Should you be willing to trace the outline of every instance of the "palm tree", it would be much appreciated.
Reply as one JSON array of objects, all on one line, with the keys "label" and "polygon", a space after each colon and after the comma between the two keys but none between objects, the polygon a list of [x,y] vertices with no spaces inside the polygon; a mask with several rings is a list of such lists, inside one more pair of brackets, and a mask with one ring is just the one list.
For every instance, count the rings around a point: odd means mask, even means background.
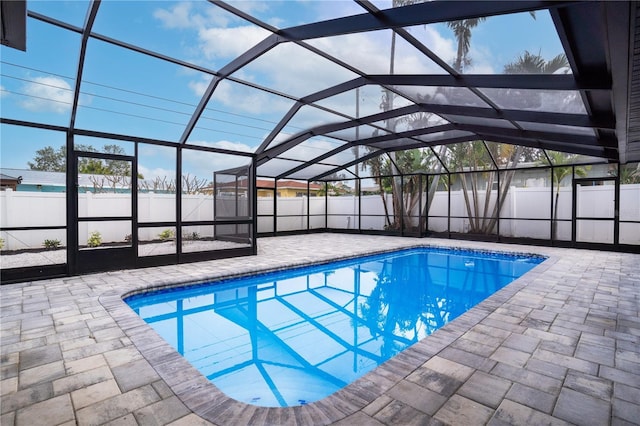
[{"label": "palm tree", "polygon": [[[398,178],[401,174],[397,164],[412,165],[404,170],[404,173],[418,170],[422,161],[420,161],[421,155],[413,152],[400,152],[390,151],[386,156],[380,155],[364,162],[362,168],[369,167],[376,183],[379,187],[385,213],[385,228],[395,230],[400,230],[402,216],[408,217],[419,195],[413,191],[404,201],[402,197],[402,189]],[[394,99],[396,95],[390,90],[386,88],[382,90],[381,108],[384,112],[394,110]],[[396,32],[392,30],[391,35],[389,74],[395,74]],[[385,126],[390,132],[394,132],[401,120],[410,120],[416,117],[410,118],[393,118],[386,120]],[[426,1],[424,0],[393,0],[392,7],[398,7],[405,6]],[[393,220],[390,219],[390,210],[387,204],[386,193],[390,193],[392,197],[392,208]],[[410,179],[409,183],[405,185],[405,189],[410,188],[415,192],[420,188]]]},{"label": "palm tree", "polygon": [[[389,230],[400,230],[402,223],[407,227],[411,224],[411,216],[415,211],[421,197],[421,186],[420,181],[422,177],[420,171],[430,170],[437,161],[429,149],[411,149],[393,153],[381,154],[362,163],[362,168],[368,167],[372,177],[379,188],[385,214],[385,228]],[[391,193],[393,202],[393,219],[391,219],[386,195]],[[399,171],[403,171],[403,182],[400,186]],[[423,216],[427,206],[423,206]]]},{"label": "palm tree", "polygon": [[[417,191],[421,187],[414,182],[417,176],[413,175],[403,189],[409,189],[413,192],[406,194],[408,201],[403,203],[401,196],[401,190],[398,180],[393,177],[390,180],[393,204],[394,224],[387,219],[388,226],[396,229],[400,228],[399,219],[403,214],[408,221],[410,214],[413,210],[418,199]],[[463,65],[468,65],[472,62],[468,57],[471,39],[471,30],[487,18],[481,17],[450,22],[446,24],[453,29],[457,42],[457,53],[454,68],[461,73]],[[407,157],[415,159],[415,154],[389,152],[389,169],[391,176],[397,176],[402,172],[396,166],[400,163],[406,163]],[[428,190],[427,201],[424,206],[420,216],[425,217],[440,182],[440,178],[434,178]],[[429,115],[421,114],[407,118],[410,127],[417,128],[424,125],[430,119]],[[389,90],[384,90],[381,104],[384,111],[393,110],[394,93]],[[396,32],[392,30],[389,70],[390,75],[395,73],[395,66]],[[425,164],[424,152],[418,161],[410,161],[413,167],[403,168],[403,173],[413,172],[421,169]],[[393,8],[422,2],[426,0],[392,0]],[[394,132],[399,121],[396,117],[387,121],[387,129]],[[441,172],[442,164],[437,160],[432,164],[436,173]],[[445,148],[441,148],[440,154],[444,154]],[[385,202],[385,211],[388,209]],[[419,226],[422,230],[422,222]]]},{"label": "palm tree", "polygon": [[[480,191],[477,173],[472,173],[468,181],[463,176],[461,183],[471,232],[488,234],[492,233],[497,223],[500,208],[504,203],[508,194],[511,182],[515,174],[517,165],[523,158],[534,157],[534,154],[528,152],[530,148],[500,144],[500,150],[494,149],[491,153],[494,160],[508,170],[501,175],[500,186],[498,190],[498,199],[490,213],[489,209],[492,194],[491,190],[496,174],[492,172],[485,172],[487,182],[484,191],[484,202],[480,203]],[[534,55],[526,51],[519,57],[515,61],[504,66],[505,73],[535,74],[556,72],[568,66],[568,62],[564,54],[559,55],[547,61],[539,55]],[[474,171],[482,170],[486,165],[486,146],[480,141],[475,141],[457,148],[450,148],[450,154],[454,163],[459,171],[465,170]],[[500,96],[506,99],[519,99],[523,102],[532,103],[540,103],[540,97],[526,97],[514,92],[507,88]],[[464,61],[465,55],[460,56]]]},{"label": "palm tree", "polygon": [[568,166],[560,167],[552,167],[552,178],[554,187],[556,188],[554,200],[554,205],[552,221],[552,240],[557,240],[557,223],[558,205],[560,190],[560,185],[565,178],[572,176],[573,172],[580,177],[586,177],[588,170],[588,166],[581,166],[571,167],[572,162],[577,158],[577,154],[569,154],[553,151],[546,151],[549,158],[554,166],[565,164]]},{"label": "palm tree", "polygon": [[[477,140],[448,146],[450,161],[449,168],[458,172],[472,171],[472,173],[461,174],[459,178],[470,227],[469,232],[474,233],[490,233],[494,225],[488,221],[492,187],[496,172],[492,170],[483,171],[491,161],[486,147],[483,141]],[[481,197],[482,183],[486,183],[484,190],[484,202]],[[480,175],[486,177],[484,182],[479,179]]]},{"label": "palm tree", "polygon": [[[568,60],[564,54],[560,54],[547,61],[539,54],[533,54],[526,50],[524,54],[520,55],[516,60],[504,66],[504,72],[508,74],[542,74],[565,73],[570,71]],[[505,89],[499,91],[498,95],[507,103],[506,107],[511,108],[519,108],[536,109],[541,107],[544,102],[545,96],[549,96],[549,91],[537,91],[514,89]],[[568,102],[567,105],[574,105],[574,102]]]},{"label": "palm tree", "polygon": [[[401,194],[401,188],[395,177],[400,174],[396,162],[396,152],[392,151],[388,153],[390,162],[389,163],[391,175],[391,188],[394,219],[393,226],[388,219],[387,207],[385,202],[385,210],[387,214],[387,220],[389,227],[397,229],[400,227],[399,219],[402,213],[400,194]],[[383,111],[389,111],[394,108],[393,103],[395,94],[386,88],[384,91],[383,89],[382,104]],[[389,74],[393,75],[395,71],[396,32],[392,30],[391,46],[390,53]],[[425,1],[426,0],[392,0],[392,7],[400,7]],[[398,122],[398,118],[386,119],[386,127],[390,132],[395,132]]]},{"label": "palm tree", "polygon": [[526,50],[522,55],[517,58],[514,62],[505,65],[504,72],[510,74],[553,74],[566,67],[565,73],[567,73],[569,69],[569,64],[565,54],[559,54],[550,60],[546,61],[539,53],[535,55]]},{"label": "palm tree", "polygon": [[[479,17],[477,18],[472,18],[447,22],[447,26],[452,29],[457,42],[457,49],[456,58],[453,64],[454,69],[459,72],[463,72],[463,68],[471,64],[471,60],[468,55],[470,49],[472,33],[471,30],[487,19],[486,17]],[[535,11],[530,11],[529,13],[533,19],[536,19]]]},{"label": "palm tree", "polygon": [[[505,65],[504,69],[505,73],[522,74],[550,74],[559,72],[565,68],[567,73],[569,69],[568,60],[564,54],[560,54],[547,61],[539,53],[536,55],[526,51],[513,62]],[[571,175],[572,171],[571,167],[553,167],[552,172],[553,183],[556,189],[552,222],[552,239],[557,239],[557,219],[560,184],[567,176]],[[546,151],[554,165],[565,164],[570,164],[576,155],[567,154],[551,151]],[[521,97],[516,93],[509,92],[505,94],[512,99],[532,100],[532,98]],[[586,176],[587,169],[583,167],[575,167],[575,173],[582,177]],[[539,99],[535,99],[534,102],[539,102]]]},{"label": "palm tree", "polygon": [[471,64],[471,60],[468,56],[472,34],[471,30],[477,26],[480,23],[486,20],[485,16],[484,17],[475,18],[453,21],[447,22],[447,26],[452,29],[457,42],[457,49],[456,58],[453,64],[453,68],[458,72],[462,72],[464,67]]},{"label": "palm tree", "polygon": [[390,172],[390,161],[384,159],[384,153],[364,161],[361,165],[362,170],[364,170],[368,167],[374,182],[378,185],[379,191],[383,205],[385,216],[385,229],[393,229],[397,219],[397,215],[394,219],[393,225],[389,217],[389,211],[386,197],[388,182],[388,176]]}]

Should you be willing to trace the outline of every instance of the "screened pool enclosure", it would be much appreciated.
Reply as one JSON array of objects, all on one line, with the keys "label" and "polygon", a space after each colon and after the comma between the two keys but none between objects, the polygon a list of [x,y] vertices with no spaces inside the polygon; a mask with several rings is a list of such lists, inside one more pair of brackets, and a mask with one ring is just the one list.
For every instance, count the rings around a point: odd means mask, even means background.
[{"label": "screened pool enclosure", "polygon": [[269,1],[130,2],[88,1],[2,1],[0,215],[2,282],[256,254],[258,237],[292,233],[325,232],[376,233],[412,237],[441,237],[640,252],[640,7],[637,2],[492,1]]}]

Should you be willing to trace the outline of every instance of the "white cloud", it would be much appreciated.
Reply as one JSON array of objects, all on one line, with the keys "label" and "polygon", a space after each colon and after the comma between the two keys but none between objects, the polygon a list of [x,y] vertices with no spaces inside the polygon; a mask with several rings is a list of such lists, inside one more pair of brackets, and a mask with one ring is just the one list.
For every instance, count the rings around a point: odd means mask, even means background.
[{"label": "white cloud", "polygon": [[498,62],[490,50],[485,46],[477,45],[479,44],[473,45],[473,39],[469,55],[471,59],[471,64],[465,69],[465,73],[484,74],[492,74],[496,72],[501,72],[504,70],[495,70],[494,65]]},{"label": "white cloud", "polygon": [[277,116],[276,120],[290,108],[293,102],[274,95],[238,84],[223,80],[217,87],[212,98],[213,102],[220,104],[231,112],[246,113],[266,119],[273,114]]},{"label": "white cloud", "polygon": [[389,33],[382,31],[371,33],[360,33],[342,36],[312,40],[309,41],[310,44],[333,55],[337,58],[347,62],[364,72],[371,74],[376,74],[388,72],[389,68],[390,36],[388,38]]},{"label": "white cloud", "polygon": [[[249,157],[238,156],[206,152],[187,149],[183,151],[183,174],[188,174],[202,178],[206,178],[212,181],[213,172],[225,170],[250,164],[251,160]],[[190,144],[201,146],[205,146],[247,152],[253,152],[252,148],[245,144],[223,140],[219,141],[213,142],[202,141],[190,142]]]},{"label": "white cloud", "polygon": [[[390,57],[392,37],[390,31],[377,31],[369,33],[360,33],[308,41],[313,45],[369,74],[385,74],[389,72],[390,66]],[[395,46],[394,72],[398,74],[423,74],[440,72],[441,68],[434,63],[421,52],[400,37],[396,35]],[[412,34],[432,50],[437,50],[446,57],[454,55],[453,42],[443,38],[433,29],[421,27],[412,31]]]},{"label": "white cloud", "polygon": [[471,66],[470,66],[465,69],[465,73],[482,74],[495,74],[496,72],[492,65],[488,62],[484,61],[477,60],[477,61],[472,62]]},{"label": "white cloud", "polygon": [[217,148],[237,151],[244,152],[253,152],[254,149],[248,145],[243,143],[234,142],[223,140],[211,143],[202,142],[204,143],[196,143],[199,145],[203,145],[212,147]]},{"label": "white cloud", "polygon": [[287,156],[296,159],[306,161],[315,158],[332,150],[341,145],[341,143],[326,140],[319,137],[315,137],[307,140],[297,145],[297,146],[287,153]]},{"label": "white cloud", "polygon": [[[293,102],[266,93],[262,91],[231,82],[228,80],[222,80],[216,88],[212,98],[211,104],[214,108],[223,106],[226,111],[244,114],[248,113],[259,118],[266,114],[267,115],[275,113],[279,115],[283,114],[289,109]],[[211,80],[208,76],[198,80],[194,80],[188,83],[188,87],[192,90],[194,94],[201,97],[205,92],[209,85]]]},{"label": "white cloud", "polygon": [[[213,59],[220,59],[215,53],[215,39],[211,48],[212,42],[207,34],[210,29],[230,28],[234,22],[241,22],[246,26],[246,21],[239,19],[221,8],[206,2],[179,1],[172,5],[165,8],[154,9],[153,16],[164,28],[181,32],[174,36],[179,38],[186,37],[190,40],[183,42],[183,52],[190,57],[192,62],[214,68],[219,68],[220,64],[213,63]],[[231,60],[234,56],[230,56],[219,62],[225,63]]]},{"label": "white cloud", "polygon": [[5,92],[5,87],[2,85],[0,85],[0,98],[8,95],[9,94]]},{"label": "white cloud", "polygon": [[200,28],[198,32],[201,50],[207,59],[228,58],[236,58],[268,36],[269,32],[258,27],[246,26],[237,26],[239,27],[223,28],[218,27],[208,28]]},{"label": "white cloud", "polygon": [[276,47],[255,60],[246,67],[244,71],[253,75],[255,82],[295,96],[302,97],[353,78],[357,76],[344,68],[329,61],[310,51],[292,43],[285,43]]},{"label": "white cloud", "polygon": [[269,10],[269,2],[265,1],[241,0],[232,0],[226,2],[230,4],[230,5],[250,14],[257,14]]},{"label": "white cloud", "polygon": [[175,169],[167,169],[159,167],[151,168],[146,167],[143,165],[138,165],[138,172],[143,176],[145,181],[152,181],[159,177],[161,179],[166,177],[168,181],[175,177]]},{"label": "white cloud", "polygon": [[428,27],[425,28],[426,38],[429,48],[439,57],[449,63],[453,62],[455,58],[457,50],[457,44],[454,38],[447,38],[442,36],[435,28]]},{"label": "white cloud", "polygon": [[[242,21],[221,18],[219,8],[211,6],[200,8],[191,3],[181,4],[169,8],[156,10],[154,16],[169,28],[182,29],[190,29],[194,32],[199,53],[196,57],[199,63],[204,57],[212,68],[218,69],[232,61],[269,36],[270,32]],[[328,87],[353,77],[351,73],[293,44],[286,43],[276,47],[253,61],[245,68],[237,72],[233,75],[270,87],[300,96]],[[200,95],[204,86],[200,80],[190,84],[191,89]],[[252,106],[255,110],[255,103],[245,103],[245,106]],[[235,99],[245,99],[237,96],[230,96]],[[246,5],[242,3],[242,9],[246,10]],[[250,7],[258,7],[257,4]]]},{"label": "white cloud", "polygon": [[[174,6],[157,10],[153,15],[167,27],[178,29],[191,29],[197,41],[193,44],[199,51],[198,61],[205,57],[211,67],[219,68],[241,55],[268,36],[269,32],[231,17],[209,4],[204,7],[194,3],[180,3]],[[282,43],[236,72],[233,76],[300,97],[335,85],[354,77],[353,73],[293,43]],[[370,33],[311,40],[310,43],[345,61],[353,63],[367,73],[387,73],[389,69],[389,55],[391,39],[389,30]],[[239,114],[246,114],[257,118],[277,121],[292,105],[291,101],[224,80],[218,85],[209,104],[211,108],[222,109]],[[443,71],[419,51],[398,37],[396,48],[396,60],[395,65],[397,73],[432,73]],[[455,38],[442,36],[434,26],[417,26],[410,29],[412,34],[449,63],[455,58]],[[327,120],[326,113],[316,110],[311,112],[315,117],[305,117],[310,113],[302,110],[294,121],[299,127],[309,123],[321,123]],[[354,3],[332,2],[330,14],[337,16],[363,12],[357,7],[349,11],[337,10],[345,7],[354,8]],[[247,12],[252,13],[272,8],[268,2],[254,2],[250,4],[243,1],[235,6]],[[191,80],[189,87],[196,95],[202,96],[211,81],[207,78]],[[371,93],[366,112],[363,103],[360,114],[378,112],[380,94],[376,91]],[[353,97],[331,101],[343,111],[353,114]],[[309,1],[308,6],[312,8],[318,7],[317,3]],[[342,121],[336,117],[330,121]],[[477,66],[484,65],[478,61]]]},{"label": "white cloud", "polygon": [[191,28],[194,23],[190,15],[192,4],[189,2],[182,2],[178,3],[168,10],[166,9],[158,9],[154,11],[153,16],[157,19],[161,21],[166,28]]},{"label": "white cloud", "polygon": [[309,3],[314,6],[316,19],[321,21],[339,18],[346,16],[361,14],[365,12],[364,8],[363,8],[356,3],[350,0],[330,0],[330,7],[325,0],[325,2],[320,2],[312,0]]},{"label": "white cloud", "polygon": [[188,83],[188,87],[194,92],[194,94],[200,97],[204,95],[205,92],[211,81],[211,78],[204,76],[202,76],[200,80],[193,80]]},{"label": "white cloud", "polygon": [[166,9],[156,9],[153,14],[154,18],[158,19],[165,28],[174,29],[199,29],[211,25],[226,27],[229,23],[229,18],[220,8],[207,4],[201,5],[186,1],[182,1],[176,3],[173,7]]},{"label": "white cloud", "polygon": [[36,77],[30,82],[24,85],[23,91],[30,97],[20,102],[22,106],[27,109],[33,111],[63,113],[68,112],[71,107],[73,100],[73,93],[70,85],[64,80],[60,78],[51,76]]}]

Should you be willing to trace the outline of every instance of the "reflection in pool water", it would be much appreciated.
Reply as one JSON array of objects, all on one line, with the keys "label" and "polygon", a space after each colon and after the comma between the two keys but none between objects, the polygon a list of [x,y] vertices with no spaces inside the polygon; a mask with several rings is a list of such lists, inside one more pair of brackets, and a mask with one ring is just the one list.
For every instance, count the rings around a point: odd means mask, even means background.
[{"label": "reflection in pool water", "polygon": [[138,314],[220,389],[234,399],[259,406],[295,406],[318,400],[340,389],[458,316],[543,261],[542,257],[427,248],[420,248],[227,281],[131,296],[126,301]]}]

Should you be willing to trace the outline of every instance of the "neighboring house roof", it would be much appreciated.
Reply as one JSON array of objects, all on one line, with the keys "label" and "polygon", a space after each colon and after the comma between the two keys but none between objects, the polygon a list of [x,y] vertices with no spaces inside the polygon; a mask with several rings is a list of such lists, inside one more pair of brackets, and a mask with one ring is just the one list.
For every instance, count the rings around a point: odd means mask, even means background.
[{"label": "neighboring house roof", "polygon": [[[279,180],[277,183],[277,187],[280,189],[307,189],[307,183],[298,181],[288,180]],[[256,188],[275,188],[275,181],[262,179],[257,179],[256,184]],[[309,189],[314,190],[318,190],[322,189],[323,185],[318,184],[314,183],[309,183]]]},{"label": "neighboring house roof", "polygon": [[[18,179],[12,176],[22,176],[22,185],[32,185],[57,186],[66,187],[66,174],[62,172],[56,172],[22,169],[1,168],[2,179]],[[293,180],[281,180],[277,182],[277,189],[307,189],[307,183]],[[80,187],[94,187],[94,181],[103,179],[105,175],[80,174],[78,177]],[[275,180],[261,179],[257,179],[256,184],[257,188],[274,188],[275,184]],[[218,188],[235,188],[235,182],[217,184]],[[309,183],[309,190],[321,190],[323,185],[315,183]],[[239,187],[246,187],[246,178],[238,182]],[[116,185],[120,187],[123,185]]]},{"label": "neighboring house roof", "polygon": [[0,173],[0,179],[2,180],[6,180],[10,181],[12,180],[17,181],[21,180],[21,176],[16,177],[7,175],[2,173]]},{"label": "neighboring house roof", "polygon": [[[2,168],[0,170],[0,174],[12,176],[21,176],[22,178],[21,185],[31,185],[54,186],[66,187],[66,173],[25,169],[20,169]],[[82,187],[93,187],[95,182],[100,182],[104,179],[105,175],[83,174],[78,174],[78,184]],[[125,185],[117,184],[116,187],[122,187]],[[106,181],[104,186],[111,186]]]},{"label": "neighboring house roof", "polygon": [[0,173],[0,186],[3,191],[7,189],[17,190],[17,185],[21,184],[22,179],[21,175],[17,177],[7,175],[2,173]]},{"label": "neighboring house roof", "polygon": [[[293,180],[279,180],[277,183],[277,189],[307,189],[307,183]],[[256,189],[273,189],[275,186],[275,181],[266,179],[256,179]],[[219,183],[215,186],[219,189],[223,189],[226,188],[233,189],[237,186],[235,180],[230,182]],[[315,183],[309,183],[309,190],[322,190],[323,185]],[[238,180],[238,188],[246,188],[246,179]],[[207,189],[211,190],[213,186],[209,185]]]},{"label": "neighboring house roof", "polygon": [[16,169],[4,168],[0,170],[2,174],[7,174],[13,176],[22,176],[22,185],[39,185],[62,186],[66,186],[66,173],[42,171],[25,169]]}]

